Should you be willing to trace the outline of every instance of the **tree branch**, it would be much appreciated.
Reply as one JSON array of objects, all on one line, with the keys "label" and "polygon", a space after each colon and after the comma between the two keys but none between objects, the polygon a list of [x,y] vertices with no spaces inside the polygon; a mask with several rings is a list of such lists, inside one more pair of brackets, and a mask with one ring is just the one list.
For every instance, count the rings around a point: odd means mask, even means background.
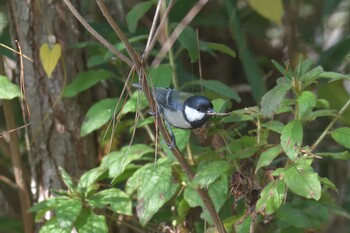
[{"label": "tree branch", "polygon": [[77,10],[69,0],[63,0],[64,2],[72,13],[77,19],[90,33],[93,37],[94,37],[110,51],[119,58],[123,61],[129,66],[132,67],[133,65],[132,61],[123,54],[117,50],[104,38],[96,31],[92,28],[80,14]]}]

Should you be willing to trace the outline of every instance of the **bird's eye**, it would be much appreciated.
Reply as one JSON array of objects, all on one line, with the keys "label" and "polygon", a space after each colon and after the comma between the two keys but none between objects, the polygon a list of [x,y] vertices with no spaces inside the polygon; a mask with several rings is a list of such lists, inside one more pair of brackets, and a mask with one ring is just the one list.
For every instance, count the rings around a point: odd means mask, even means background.
[{"label": "bird's eye", "polygon": [[197,111],[200,111],[201,109],[198,105],[196,108]]}]

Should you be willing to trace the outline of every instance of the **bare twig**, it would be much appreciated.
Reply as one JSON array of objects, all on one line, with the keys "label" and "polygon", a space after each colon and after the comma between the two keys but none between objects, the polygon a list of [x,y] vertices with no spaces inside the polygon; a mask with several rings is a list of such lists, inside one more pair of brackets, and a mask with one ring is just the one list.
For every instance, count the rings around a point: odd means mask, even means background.
[{"label": "bare twig", "polygon": [[113,29],[124,44],[128,52],[135,64],[137,70],[140,68],[141,64],[141,62],[136,52],[132,47],[127,38],[116,22],[114,20],[107,9],[106,5],[104,4],[102,0],[96,0],[99,7],[104,16],[107,20],[110,25]]},{"label": "bare twig", "polygon": [[321,142],[325,137],[334,125],[349,106],[350,104],[350,98],[341,109],[338,113],[338,116],[333,119],[329,124],[324,131],[316,141],[310,148],[310,152],[315,150],[315,149]]},{"label": "bare twig", "polygon": [[160,9],[163,2],[163,0],[158,0],[157,8],[156,9],[153,19],[152,24],[148,38],[145,48],[145,50],[146,52],[149,47],[155,32],[156,26],[156,24],[158,20]]},{"label": "bare twig", "polygon": [[193,19],[199,12],[204,6],[208,1],[209,0],[199,0],[191,9],[179,24],[165,43],[156,58],[152,61],[152,66],[158,66],[166,54],[180,35],[185,28]]},{"label": "bare twig", "polygon": [[78,20],[90,33],[93,36],[110,51],[119,58],[123,61],[129,66],[132,67],[133,65],[132,61],[123,54],[117,50],[104,38],[89,25],[86,21],[80,14],[77,10],[69,0],[63,0],[69,9]]}]

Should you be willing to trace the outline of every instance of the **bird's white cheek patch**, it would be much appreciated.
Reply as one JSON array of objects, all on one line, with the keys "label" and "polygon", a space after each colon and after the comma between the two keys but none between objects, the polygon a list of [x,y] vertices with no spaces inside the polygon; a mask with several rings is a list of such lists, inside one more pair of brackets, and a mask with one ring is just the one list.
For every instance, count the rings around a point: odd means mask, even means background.
[{"label": "bird's white cheek patch", "polygon": [[197,111],[196,109],[191,108],[187,106],[185,108],[186,119],[187,117],[188,121],[192,122],[201,120],[205,117],[205,113]]}]

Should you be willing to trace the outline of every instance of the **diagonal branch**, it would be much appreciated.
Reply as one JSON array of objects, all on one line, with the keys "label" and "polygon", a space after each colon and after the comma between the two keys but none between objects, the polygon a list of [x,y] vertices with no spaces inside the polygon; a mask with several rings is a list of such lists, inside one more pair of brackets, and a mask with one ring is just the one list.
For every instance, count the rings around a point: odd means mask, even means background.
[{"label": "diagonal branch", "polygon": [[132,67],[133,65],[132,61],[123,54],[116,49],[104,38],[96,31],[92,28],[80,14],[77,10],[69,0],[63,0],[64,2],[72,13],[78,20],[90,33],[93,36],[110,51],[119,58],[123,61],[129,66]]}]

